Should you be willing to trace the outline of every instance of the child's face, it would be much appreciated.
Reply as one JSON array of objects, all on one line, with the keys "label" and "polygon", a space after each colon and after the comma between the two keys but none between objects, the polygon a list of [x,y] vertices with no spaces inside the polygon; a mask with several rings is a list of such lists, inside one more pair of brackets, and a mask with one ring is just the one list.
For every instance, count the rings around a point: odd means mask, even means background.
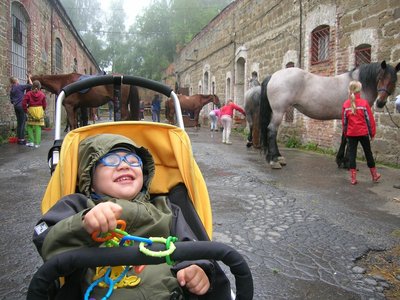
[{"label": "child's face", "polygon": [[[96,193],[110,196],[116,198],[131,200],[141,191],[143,184],[143,176],[142,167],[132,167],[122,160],[120,164],[116,167],[106,166],[101,163],[95,168],[92,181],[92,188]],[[125,156],[128,152],[120,151],[115,153],[121,157]]]}]

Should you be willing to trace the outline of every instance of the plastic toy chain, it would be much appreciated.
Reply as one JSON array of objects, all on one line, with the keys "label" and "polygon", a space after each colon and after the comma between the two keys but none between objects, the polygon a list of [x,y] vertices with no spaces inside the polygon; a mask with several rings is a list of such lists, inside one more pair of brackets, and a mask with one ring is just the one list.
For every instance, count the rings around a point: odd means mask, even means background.
[{"label": "plastic toy chain", "polygon": [[139,245],[139,250],[144,254],[148,256],[157,257],[165,257],[166,259],[166,263],[169,265],[173,265],[174,263],[170,258],[170,254],[172,254],[176,248],[173,242],[175,242],[179,239],[171,236],[166,239],[161,237],[155,238],[157,237],[150,237],[149,239],[153,242],[165,243],[166,245],[166,250],[162,251],[153,251],[147,248],[145,248],[145,243],[143,242],[142,241]]},{"label": "plastic toy chain", "polygon": [[[126,222],[122,220],[118,220],[116,229],[108,233],[102,234],[98,231],[92,233],[92,239],[98,242],[104,242],[107,247],[111,247],[124,246],[126,241],[130,241],[129,245],[133,245],[133,242],[136,241],[144,243],[151,245],[153,242],[149,239],[143,238],[141,237],[128,235],[128,233],[124,231],[126,227]],[[107,270],[105,274],[93,282],[88,288],[85,293],[84,298],[86,300],[96,300],[93,298],[89,298],[90,294],[94,288],[104,282],[108,286],[108,290],[106,294],[101,300],[107,300],[112,294],[113,290],[116,286],[125,276],[128,272],[130,267],[129,266],[125,266],[123,271],[119,275],[118,277],[113,280],[111,277],[112,268],[110,266]],[[144,270],[144,266],[135,266],[134,268],[136,273],[138,274]],[[120,239],[122,240],[119,243],[115,240]],[[141,280],[137,281],[137,285]]]},{"label": "plastic toy chain", "polygon": [[[131,246],[134,240],[140,242],[139,249],[144,255],[155,257],[165,257],[167,265],[172,265],[175,263],[169,258],[176,248],[173,243],[179,240],[175,237],[169,236],[167,239],[159,237],[150,237],[149,239],[130,235],[124,231],[126,227],[126,222],[118,219],[117,224],[121,227],[107,233],[105,236],[101,236],[99,231],[92,233],[92,239],[99,242],[104,242],[108,247],[119,246],[124,246],[126,241],[132,241]],[[111,295],[116,284],[118,284],[125,276],[129,270],[129,266],[125,266],[124,271],[114,280],[110,277],[112,268],[110,266],[104,275],[93,282],[86,291],[84,296],[84,300],[96,300],[93,298],[89,298],[91,292],[96,286],[103,282],[108,286],[108,290],[105,296],[100,300],[107,300]],[[167,249],[163,251],[153,251],[145,247],[145,245],[150,245],[154,242],[165,243]],[[135,266],[136,273],[139,273],[143,270],[144,266]],[[116,239],[121,239],[119,243],[114,240]]]}]

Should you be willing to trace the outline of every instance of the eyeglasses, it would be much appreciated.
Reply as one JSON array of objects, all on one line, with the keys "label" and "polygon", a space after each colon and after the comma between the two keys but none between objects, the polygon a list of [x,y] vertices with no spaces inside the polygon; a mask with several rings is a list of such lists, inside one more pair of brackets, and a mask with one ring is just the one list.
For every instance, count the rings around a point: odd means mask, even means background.
[{"label": "eyeglasses", "polygon": [[127,163],[130,167],[142,167],[143,164],[141,158],[135,154],[131,153],[129,153],[123,156],[121,156],[115,153],[108,153],[101,158],[99,159],[98,164],[100,163],[106,166],[111,167],[118,167],[122,162],[123,161]]}]

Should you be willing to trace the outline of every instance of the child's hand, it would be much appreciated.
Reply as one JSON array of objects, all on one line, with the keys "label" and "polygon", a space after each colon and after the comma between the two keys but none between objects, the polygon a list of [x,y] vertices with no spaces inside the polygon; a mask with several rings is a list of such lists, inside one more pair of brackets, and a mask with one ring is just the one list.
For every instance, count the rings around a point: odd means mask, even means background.
[{"label": "child's hand", "polygon": [[190,266],[180,270],[177,273],[177,277],[178,283],[182,286],[186,286],[189,291],[194,294],[199,295],[204,295],[208,291],[210,287],[210,283],[208,278],[203,269],[196,265],[190,265]]},{"label": "child's hand", "polygon": [[119,205],[112,202],[105,202],[98,204],[94,207],[84,216],[83,221],[83,225],[87,232],[91,234],[96,231],[107,232],[115,229],[117,225],[117,221],[122,213],[122,207]]}]

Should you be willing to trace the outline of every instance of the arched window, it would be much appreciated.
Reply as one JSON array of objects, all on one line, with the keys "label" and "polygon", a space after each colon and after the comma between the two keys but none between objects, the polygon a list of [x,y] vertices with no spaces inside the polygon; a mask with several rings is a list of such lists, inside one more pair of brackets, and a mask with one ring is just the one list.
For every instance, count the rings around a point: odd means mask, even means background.
[{"label": "arched window", "polygon": [[294,62],[289,62],[286,64],[286,68],[293,68],[295,66]]},{"label": "arched window", "polygon": [[329,47],[330,27],[327,25],[321,25],[314,29],[311,34],[311,64],[317,64],[328,60],[329,56]]},{"label": "arched window", "polygon": [[355,67],[358,67],[363,64],[367,64],[371,63],[371,45],[367,44],[361,44],[355,48]]},{"label": "arched window", "polygon": [[58,38],[56,38],[55,43],[55,71],[58,75],[59,74],[63,73],[62,52],[62,44],[60,39]]},{"label": "arched window", "polygon": [[226,80],[226,99],[231,99],[231,78],[228,77]]},{"label": "arched window", "polygon": [[205,73],[204,71],[203,80],[204,84],[203,88],[203,92],[204,94],[208,93],[209,89],[209,73],[207,70]]}]

